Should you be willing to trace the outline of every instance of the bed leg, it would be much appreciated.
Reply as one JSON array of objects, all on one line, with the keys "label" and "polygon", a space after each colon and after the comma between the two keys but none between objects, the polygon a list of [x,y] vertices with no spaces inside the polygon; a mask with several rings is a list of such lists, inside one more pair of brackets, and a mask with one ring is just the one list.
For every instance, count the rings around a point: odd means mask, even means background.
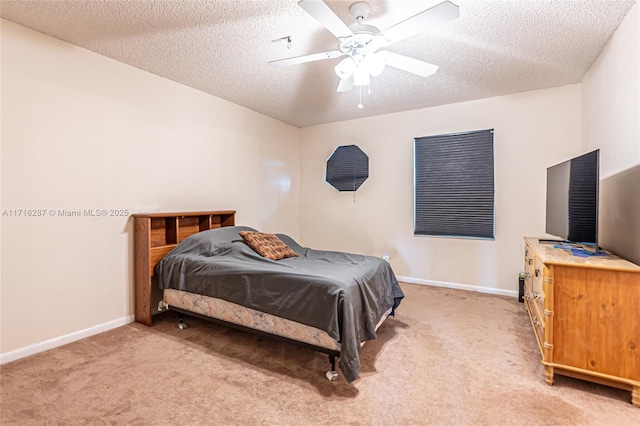
[{"label": "bed leg", "polygon": [[335,356],[333,355],[329,355],[329,360],[331,364],[331,370],[326,373],[326,376],[329,381],[336,381],[338,378],[338,374],[335,369]]},{"label": "bed leg", "polygon": [[183,314],[179,313],[178,314],[178,322],[179,320],[178,327],[179,329],[183,330],[188,328],[188,326],[185,322],[184,324],[184,318]]}]

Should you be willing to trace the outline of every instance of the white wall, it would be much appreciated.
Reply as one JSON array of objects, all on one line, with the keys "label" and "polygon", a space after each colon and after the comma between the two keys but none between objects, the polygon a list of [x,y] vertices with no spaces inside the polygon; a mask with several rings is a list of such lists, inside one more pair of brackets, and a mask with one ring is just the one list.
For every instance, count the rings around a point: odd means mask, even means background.
[{"label": "white wall", "polygon": [[636,3],[625,18],[582,82],[583,110],[583,151],[587,152],[597,148],[601,148],[601,179],[634,167],[640,163],[640,28],[640,4]]},{"label": "white wall", "polygon": [[[581,144],[581,96],[579,84],[401,113],[316,126],[303,129],[303,144],[301,158],[301,226],[304,243],[310,246],[364,253],[379,256],[388,252],[395,274],[420,282],[432,281],[482,287],[487,291],[517,294],[517,275],[523,269],[523,236],[543,236],[545,227],[546,167],[580,153]],[[496,241],[470,240],[413,236],[413,138],[417,137],[490,128],[494,128]],[[370,157],[370,177],[355,194],[338,192],[324,182],[325,161],[337,146],[356,144]]]},{"label": "white wall", "polygon": [[583,152],[600,148],[600,190],[599,231],[600,245],[621,256],[640,264],[640,64],[640,4],[636,3],[627,15],[607,45],[582,82],[582,106]]},{"label": "white wall", "polygon": [[[300,130],[241,107],[2,20],[1,80],[2,86],[1,208],[2,212],[1,331],[0,352],[5,353],[112,321],[127,320],[133,313],[132,221],[127,217],[58,217],[58,209],[124,209],[130,211],[185,211],[237,209],[236,222],[268,231],[279,231],[298,236]],[[14,209],[45,209],[45,217],[8,216]]]}]

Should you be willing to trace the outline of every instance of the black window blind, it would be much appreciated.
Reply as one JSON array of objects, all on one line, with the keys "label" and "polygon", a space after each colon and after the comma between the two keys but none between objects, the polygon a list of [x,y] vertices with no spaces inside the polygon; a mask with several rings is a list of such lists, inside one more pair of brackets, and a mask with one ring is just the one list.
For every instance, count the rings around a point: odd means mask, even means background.
[{"label": "black window blind", "polygon": [[416,138],[414,142],[414,235],[481,238],[494,239],[494,176],[493,129],[485,130]]},{"label": "black window blind", "polygon": [[369,175],[369,158],[357,145],[348,145],[338,147],[329,158],[326,163],[326,171],[325,180],[339,191],[356,191],[367,179]]}]

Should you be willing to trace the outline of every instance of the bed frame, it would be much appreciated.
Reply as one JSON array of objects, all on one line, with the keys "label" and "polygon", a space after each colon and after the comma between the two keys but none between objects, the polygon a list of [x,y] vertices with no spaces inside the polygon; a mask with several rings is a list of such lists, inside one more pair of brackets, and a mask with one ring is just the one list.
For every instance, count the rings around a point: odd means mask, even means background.
[{"label": "bed frame", "polygon": [[337,380],[335,361],[340,355],[339,351],[295,340],[285,337],[240,325],[168,305],[163,302],[162,290],[158,287],[154,273],[156,266],[162,258],[187,237],[202,231],[235,225],[235,211],[214,211],[173,213],[134,214],[135,278],[135,321],[151,327],[153,323],[153,315],[165,309],[173,310],[178,313],[178,325],[181,329],[188,328],[184,322],[184,315],[192,316],[271,339],[291,343],[297,346],[328,354],[332,369],[325,374],[329,380]]}]

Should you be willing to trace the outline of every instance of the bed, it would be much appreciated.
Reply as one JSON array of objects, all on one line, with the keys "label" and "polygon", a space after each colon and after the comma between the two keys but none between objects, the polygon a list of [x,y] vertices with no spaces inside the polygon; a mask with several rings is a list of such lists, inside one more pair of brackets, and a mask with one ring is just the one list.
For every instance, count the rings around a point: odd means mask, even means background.
[{"label": "bed", "polygon": [[[328,354],[332,366],[327,376],[331,381],[336,379],[335,359],[339,358],[340,370],[348,383],[356,379],[360,369],[359,350],[364,342],[375,338],[377,329],[387,316],[392,315],[404,296],[388,263],[379,258],[339,252],[315,250],[303,247],[287,235],[277,234],[278,239],[292,254],[284,259],[272,260],[256,252],[242,237],[259,232],[251,227],[235,226],[235,211],[167,214],[134,215],[136,250],[136,320],[151,326],[151,307],[156,299],[159,310],[168,309],[222,323],[244,330],[287,341]],[[161,293],[154,297],[155,289]]]}]

